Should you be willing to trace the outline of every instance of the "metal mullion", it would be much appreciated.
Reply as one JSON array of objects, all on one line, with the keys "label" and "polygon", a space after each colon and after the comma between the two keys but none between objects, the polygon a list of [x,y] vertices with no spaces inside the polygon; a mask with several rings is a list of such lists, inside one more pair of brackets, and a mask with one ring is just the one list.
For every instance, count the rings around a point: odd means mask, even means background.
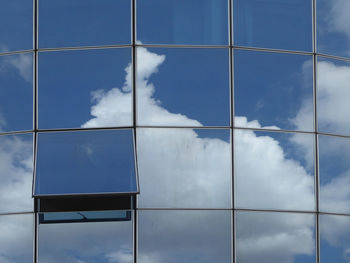
[{"label": "metal mullion", "polygon": [[33,130],[26,130],[22,131],[16,131],[4,132],[0,132],[0,136],[16,135],[25,134],[33,133],[35,131]]},{"label": "metal mullion", "polygon": [[291,133],[306,134],[310,134],[314,135],[316,133],[312,131],[307,131],[293,130],[277,129],[263,128],[259,128],[241,127],[234,127],[235,130],[242,130],[255,131],[268,132],[285,133]]},{"label": "metal mullion", "polygon": [[38,52],[46,52],[61,51],[65,51],[84,50],[90,50],[109,49],[126,48],[130,48],[133,46],[130,44],[124,44],[122,45],[107,45],[89,46],[85,46],[69,47],[65,47],[47,48],[38,48]]},{"label": "metal mullion", "polygon": [[[38,95],[38,0],[33,0],[33,25],[34,29],[33,30],[34,60],[33,75],[34,73],[33,94],[33,128],[34,132],[33,137],[33,169],[32,190],[32,195],[34,194],[35,180],[36,171],[37,143],[38,116],[38,107],[37,103]],[[38,263],[38,217],[36,203],[33,197],[34,217],[34,224],[33,257],[34,263]]]},{"label": "metal mullion", "polygon": [[338,56],[325,54],[321,53],[316,53],[317,56],[330,59],[339,60],[347,62],[350,62],[350,58]]},{"label": "metal mullion", "polygon": [[27,50],[13,51],[3,52],[1,53],[0,51],[0,57],[3,56],[14,55],[18,54],[22,54],[33,53],[33,49],[29,49],[31,50]]},{"label": "metal mullion", "polygon": [[138,44],[136,43],[135,47],[153,48],[190,48],[201,49],[199,48],[207,49],[205,48],[212,49],[220,49],[220,48],[224,49],[228,49],[231,47],[228,45],[197,45],[185,44],[181,45],[171,44]]},{"label": "metal mullion", "polygon": [[279,49],[261,48],[257,47],[239,46],[233,45],[233,48],[239,50],[257,51],[265,52],[280,53],[292,54],[301,55],[312,55],[315,53],[311,52],[304,51],[288,50]]},{"label": "metal mullion", "polygon": [[1,216],[16,215],[30,214],[34,214],[34,212],[32,211],[23,211],[21,212],[3,212],[5,213],[1,212],[0,215]]},{"label": "metal mullion", "polygon": [[148,128],[153,129],[151,128],[166,129],[231,129],[231,126],[178,126],[168,126],[164,125],[160,126],[156,125],[138,125],[140,126],[136,126],[136,128]]},{"label": "metal mullion", "polygon": [[109,130],[129,130],[133,129],[133,126],[116,126],[114,127],[97,127],[79,128],[66,128],[48,129],[37,129],[36,132],[41,133],[60,132],[77,132],[90,131]]}]

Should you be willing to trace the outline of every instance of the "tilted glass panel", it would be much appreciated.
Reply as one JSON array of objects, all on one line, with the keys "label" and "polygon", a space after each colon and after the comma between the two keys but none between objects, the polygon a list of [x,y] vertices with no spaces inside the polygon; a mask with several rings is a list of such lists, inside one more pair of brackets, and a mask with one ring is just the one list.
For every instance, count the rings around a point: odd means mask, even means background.
[{"label": "tilted glass panel", "polygon": [[236,212],[236,263],[242,263],[246,262],[253,263],[278,263],[282,262],[299,263],[314,263],[316,259],[315,252],[315,216],[312,214],[281,213],[253,212]]},{"label": "tilted glass panel", "polygon": [[[275,129],[301,130],[306,131],[313,131],[313,125],[314,121],[313,112],[313,62],[311,56],[252,51],[236,50],[234,53],[234,74],[235,116],[246,117],[248,121],[258,121],[261,126],[270,126]],[[241,127],[242,123],[238,122],[234,126]]]},{"label": "tilted glass panel", "polygon": [[319,160],[320,194],[320,208],[322,211],[343,213],[350,213],[350,142],[350,138],[344,138],[328,136],[323,136],[319,135]]},{"label": "tilted glass panel", "polygon": [[236,129],[234,137],[235,179],[235,195],[236,207],[240,208],[263,209],[309,210],[315,210],[314,197],[314,135],[306,134],[283,133],[273,132],[262,132]]},{"label": "tilted glass panel", "polygon": [[80,46],[115,45],[120,44],[130,44],[131,40],[131,0],[74,0],[76,1],[64,0],[57,1],[53,0],[39,1],[39,48],[46,48]]},{"label": "tilted glass panel", "polygon": [[35,190],[34,194],[38,196],[43,195],[111,193],[128,193],[137,192],[137,182],[135,172],[133,145],[133,136],[131,130],[105,130],[103,131],[58,132],[50,133],[39,133],[38,138],[37,161],[36,167]]},{"label": "tilted glass panel", "polygon": [[322,263],[331,263],[335,262],[340,263],[348,263],[349,261],[350,253],[349,249],[350,243],[350,216],[324,215],[321,214],[319,219],[320,223],[320,258]]},{"label": "tilted glass panel", "polygon": [[153,262],[161,262],[176,263],[180,262],[187,263],[199,262],[197,263],[214,262],[227,263],[232,262],[231,253],[232,246],[231,242],[232,224],[232,211],[214,210],[178,211],[170,210],[146,211],[138,210],[138,260],[140,263]]},{"label": "tilted glass panel", "polygon": [[228,2],[225,0],[169,0],[165,1],[161,0],[137,0],[137,34],[138,40],[145,44],[179,44],[202,45],[223,45],[228,44]]},{"label": "tilted glass panel", "polygon": [[6,135],[0,136],[0,213],[21,212],[26,212],[33,211],[32,189],[33,169],[33,134],[19,134],[17,135]]},{"label": "tilted glass panel", "polygon": [[349,120],[350,114],[349,102],[350,98],[350,63],[338,60],[326,59],[318,57],[317,66],[317,106],[318,128],[320,132],[332,133],[335,134],[350,135],[350,124]]},{"label": "tilted glass panel", "polygon": [[34,219],[34,214],[18,214],[16,215],[0,215],[0,233],[1,231],[0,240],[0,261],[6,263],[10,263],[14,262],[19,263],[28,263],[33,262]]},{"label": "tilted glass panel", "polygon": [[192,48],[178,48],[174,49],[168,48],[137,48],[137,75],[136,88],[138,116],[138,125],[147,125],[196,126],[208,125],[211,126],[228,126],[230,117],[229,67],[229,51],[226,49],[202,48],[198,49]]},{"label": "tilted glass panel", "polygon": [[33,49],[33,4],[32,0],[12,0],[10,1],[1,1],[0,16],[0,53],[4,52]]},{"label": "tilted glass panel", "polygon": [[[39,224],[38,229],[38,259],[39,263],[83,262],[100,263],[114,262],[133,263],[133,222],[131,218],[127,221],[94,222],[64,223]],[[80,213],[84,215],[85,211]]]},{"label": "tilted glass panel", "polygon": [[131,112],[132,104],[131,65],[131,50],[128,48],[118,48],[114,49],[90,50],[46,52],[39,53],[39,81],[38,100],[39,128],[77,128],[81,127],[88,128],[95,127],[128,126],[132,125],[132,116]]},{"label": "tilted glass panel", "polygon": [[306,51],[312,51],[312,1],[298,0],[285,0],[281,1],[271,0],[235,0],[233,3],[233,16],[234,44],[241,46],[246,46],[266,48]]},{"label": "tilted glass panel", "polygon": [[25,54],[20,54],[0,56],[0,132],[27,130],[32,130],[33,124],[33,55],[30,53],[23,53]]},{"label": "tilted glass panel", "polygon": [[317,8],[316,12],[317,18],[317,52],[322,53],[333,55],[346,57],[350,57],[350,19],[349,14],[350,2],[346,0],[337,0],[333,1],[325,0],[317,0]]},{"label": "tilted glass panel", "polygon": [[198,130],[178,128],[179,129],[162,129],[148,128],[148,129],[137,129],[138,168],[142,190],[139,196],[138,201],[139,207],[186,208],[231,208],[231,155],[230,130]]}]

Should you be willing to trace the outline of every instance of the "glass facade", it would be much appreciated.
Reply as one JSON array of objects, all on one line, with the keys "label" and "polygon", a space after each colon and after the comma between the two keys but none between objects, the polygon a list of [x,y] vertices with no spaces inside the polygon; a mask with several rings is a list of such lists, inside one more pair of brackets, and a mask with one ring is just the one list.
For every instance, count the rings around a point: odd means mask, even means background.
[{"label": "glass facade", "polygon": [[346,0],[64,0],[1,0],[0,22],[0,263],[137,263],[183,262],[194,263],[217,262],[224,263],[347,263],[350,257],[350,104],[350,2]]}]

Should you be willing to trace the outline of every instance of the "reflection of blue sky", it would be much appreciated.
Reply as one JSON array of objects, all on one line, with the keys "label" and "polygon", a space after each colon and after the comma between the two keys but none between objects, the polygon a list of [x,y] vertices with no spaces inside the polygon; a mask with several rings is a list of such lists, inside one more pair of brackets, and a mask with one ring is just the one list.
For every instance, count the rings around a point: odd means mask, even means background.
[{"label": "reflection of blue sky", "polygon": [[312,1],[298,0],[287,0],[283,1],[265,0],[233,0],[234,30],[234,42],[236,45],[257,47],[305,51],[312,51]]},{"label": "reflection of blue sky", "polygon": [[227,8],[228,4],[226,0],[169,0],[165,1],[161,0],[138,0],[137,5],[138,39],[146,44],[182,44],[221,45],[228,44],[228,13]]},{"label": "reflection of blue sky", "polygon": [[33,19],[33,4],[32,0],[12,0],[10,1],[2,1],[0,11],[0,52],[33,49],[33,27],[32,23]]},{"label": "reflection of blue sky", "polygon": [[64,0],[56,1],[50,0],[39,1],[39,47],[44,48],[76,46],[112,45],[121,44],[129,44],[131,41],[131,21],[130,17],[131,9],[131,0],[106,0],[102,1],[96,0],[74,0],[76,1]]}]

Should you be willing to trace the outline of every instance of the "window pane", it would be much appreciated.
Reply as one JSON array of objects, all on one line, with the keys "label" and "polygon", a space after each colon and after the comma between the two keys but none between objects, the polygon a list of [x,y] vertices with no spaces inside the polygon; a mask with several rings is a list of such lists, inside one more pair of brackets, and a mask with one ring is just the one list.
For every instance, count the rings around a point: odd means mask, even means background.
[{"label": "window pane", "polygon": [[350,231],[350,218],[347,216],[321,215],[320,216],[320,258],[322,263],[331,263],[335,262],[340,263],[348,263],[349,261]]},{"label": "window pane", "polygon": [[234,22],[234,41],[236,45],[256,47],[306,51],[312,51],[312,1],[298,0],[286,0],[282,1],[270,0],[235,0],[233,8]]},{"label": "window pane", "polygon": [[34,218],[33,214],[21,214],[17,215],[0,215],[0,245],[0,261],[6,263],[10,263],[14,262],[19,263],[26,263],[33,262],[33,244],[34,236],[33,238],[34,228]]},{"label": "window pane", "polygon": [[99,193],[121,193],[136,192],[137,190],[134,162],[133,143],[133,138],[131,130],[107,130],[103,131],[95,131],[40,133],[38,137],[38,146],[35,189],[35,195],[41,195]]},{"label": "window pane", "polygon": [[73,1],[67,0],[45,0],[39,2],[39,47],[44,48],[78,46],[114,45],[117,44],[129,44],[131,36],[131,0],[77,0]]},{"label": "window pane", "polygon": [[32,0],[13,0],[9,1],[1,1],[0,16],[0,52],[4,52],[20,50],[27,50],[33,48],[33,4]]},{"label": "window pane", "polygon": [[350,135],[350,124],[349,120],[350,112],[349,104],[350,96],[350,63],[331,59],[325,59],[318,57],[317,70],[317,94],[318,126],[320,132],[334,133],[337,134]]},{"label": "window pane", "polygon": [[228,44],[228,21],[227,0],[169,0],[165,1],[161,0],[137,0],[138,40],[146,44],[188,44],[211,45],[221,45]]},{"label": "window pane", "polygon": [[282,262],[299,263],[315,263],[315,219],[314,215],[308,214],[278,213],[248,212],[238,212],[236,215],[236,255],[237,263],[242,263],[246,262],[253,263],[278,263]]},{"label": "window pane", "polygon": [[18,135],[0,136],[0,213],[19,212],[27,212],[33,210],[32,189],[33,167],[33,155],[32,134],[24,134],[22,135]]},{"label": "window pane", "polygon": [[236,204],[237,208],[268,209],[307,210],[314,210],[314,136],[309,134],[300,134],[263,132],[243,130],[235,130],[235,182]]},{"label": "window pane", "polygon": [[27,130],[32,130],[33,122],[33,55],[29,53],[21,54],[0,56],[0,132]]},{"label": "window pane", "polygon": [[39,54],[39,124],[40,128],[63,128],[125,126],[130,126],[132,122],[131,107],[132,97],[131,93],[130,69],[131,53],[130,49],[125,48],[116,49],[44,52]]},{"label": "window pane", "polygon": [[138,129],[137,135],[138,141],[138,162],[140,178],[140,187],[143,189],[139,196],[139,207],[145,207],[199,208],[231,208],[231,177],[230,130],[212,130],[172,129],[149,129]]},{"label": "window pane", "polygon": [[323,211],[345,213],[350,213],[350,138],[343,138],[327,136],[319,136],[319,162],[320,184],[320,209]]},{"label": "window pane", "polygon": [[[95,222],[83,223],[64,223],[39,224],[39,231],[38,258],[40,263],[87,262],[95,263],[100,262],[114,262],[133,263],[133,224],[131,219],[127,221]],[[84,210],[80,214],[85,215]]]},{"label": "window pane", "polygon": [[332,55],[342,56],[346,57],[350,57],[350,19],[349,14],[350,2],[346,0],[328,1],[330,0],[317,0],[317,12],[316,10],[317,18],[317,51],[320,53],[324,53]]},{"label": "window pane", "polygon": [[217,126],[229,125],[230,114],[229,101],[230,103],[229,86],[229,54],[227,49],[210,49],[178,48],[174,49],[164,48],[150,48],[152,49],[139,48],[137,54],[137,77],[138,123],[142,125],[159,125],[200,126],[204,125]]},{"label": "window pane", "polygon": [[[301,130],[312,131],[314,119],[313,114],[313,65],[311,56],[261,52],[237,50],[234,53],[235,83],[234,81],[235,107],[235,116],[246,117],[248,121],[257,121],[263,126],[275,126],[273,128],[278,129]],[[239,127],[247,123],[236,122],[234,126]]]},{"label": "window pane", "polygon": [[231,235],[232,231],[231,226],[232,221],[231,216],[232,211],[220,211],[216,210],[198,211],[142,211],[138,210],[139,234],[139,242],[138,261],[141,263],[151,262],[186,263],[199,263],[210,262],[227,263],[232,262],[231,255]]}]

